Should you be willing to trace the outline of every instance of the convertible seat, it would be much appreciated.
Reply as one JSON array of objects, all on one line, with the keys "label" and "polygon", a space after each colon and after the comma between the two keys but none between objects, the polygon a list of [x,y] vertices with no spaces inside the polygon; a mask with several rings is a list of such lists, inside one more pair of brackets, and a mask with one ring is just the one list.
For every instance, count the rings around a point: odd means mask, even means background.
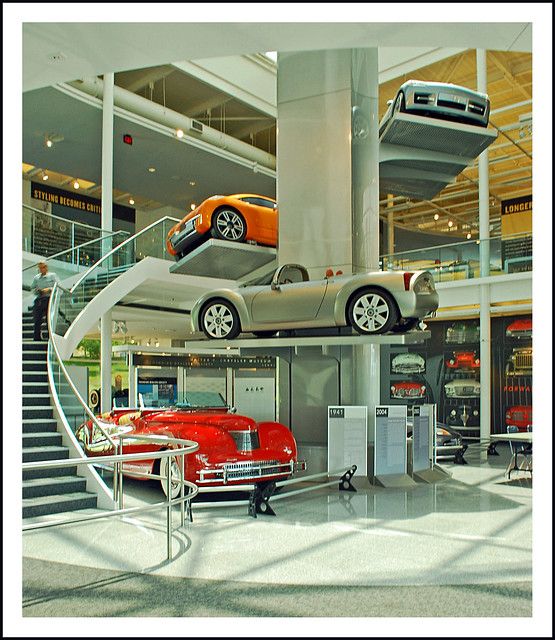
[{"label": "convertible seat", "polygon": [[141,416],[141,411],[136,411],[138,412],[134,412],[125,414],[119,418],[118,423],[120,425],[127,425],[132,423],[133,421]]}]

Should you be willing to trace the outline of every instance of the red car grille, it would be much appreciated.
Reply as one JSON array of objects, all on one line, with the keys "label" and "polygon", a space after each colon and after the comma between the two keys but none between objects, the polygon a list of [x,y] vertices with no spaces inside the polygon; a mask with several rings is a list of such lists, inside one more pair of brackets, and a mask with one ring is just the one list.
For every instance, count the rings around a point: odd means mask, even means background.
[{"label": "red car grille", "polygon": [[245,480],[257,480],[278,475],[292,474],[298,464],[294,462],[280,462],[276,460],[269,460],[267,461],[252,461],[236,463],[227,463],[216,469],[204,469],[199,472],[200,477],[197,483],[201,484],[216,483]]}]

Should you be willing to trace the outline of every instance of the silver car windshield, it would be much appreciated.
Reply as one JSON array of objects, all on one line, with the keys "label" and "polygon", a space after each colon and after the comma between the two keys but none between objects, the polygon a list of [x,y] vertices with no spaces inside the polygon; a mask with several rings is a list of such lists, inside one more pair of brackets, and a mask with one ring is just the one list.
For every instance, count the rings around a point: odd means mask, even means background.
[{"label": "silver car windshield", "polygon": [[241,284],[240,287],[259,286],[270,285],[272,281],[275,271],[271,271],[263,276],[247,282]]}]

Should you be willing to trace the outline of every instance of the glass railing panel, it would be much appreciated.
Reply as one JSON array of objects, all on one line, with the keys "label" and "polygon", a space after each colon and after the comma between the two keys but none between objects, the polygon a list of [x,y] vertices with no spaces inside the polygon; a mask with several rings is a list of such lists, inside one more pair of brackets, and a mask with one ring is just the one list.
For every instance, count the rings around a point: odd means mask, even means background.
[{"label": "glass railing panel", "polygon": [[[426,269],[432,273],[436,282],[441,282],[481,277],[480,259],[480,241],[473,240],[468,241],[384,255],[380,260],[382,269],[403,270],[415,270]],[[531,234],[514,234],[514,235],[492,238],[481,242],[487,242],[489,247],[489,276],[532,270],[532,251]]]}]

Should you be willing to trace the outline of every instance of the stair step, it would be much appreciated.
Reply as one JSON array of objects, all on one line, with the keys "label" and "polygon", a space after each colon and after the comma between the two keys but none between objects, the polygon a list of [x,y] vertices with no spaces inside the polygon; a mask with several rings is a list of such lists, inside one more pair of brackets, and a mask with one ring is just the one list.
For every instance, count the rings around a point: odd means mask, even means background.
[{"label": "stair step", "polygon": [[22,486],[22,495],[23,499],[80,492],[85,492],[86,488],[86,478],[78,476],[65,475],[65,476],[42,478],[36,478],[23,481]]},{"label": "stair step", "polygon": [[47,353],[46,349],[41,351],[22,351],[22,361],[33,361],[37,362],[46,361]]},{"label": "stair step", "polygon": [[23,351],[31,351],[42,352],[42,351],[46,352],[48,344],[47,342],[38,342],[32,341],[30,342],[26,342],[22,344]]},{"label": "stair step", "polygon": [[22,379],[23,384],[31,383],[35,382],[44,384],[48,385],[48,376],[46,371],[44,372],[35,372],[27,373],[23,372]]},{"label": "stair step", "polygon": [[57,429],[57,424],[54,419],[50,420],[40,419],[32,419],[30,420],[23,420],[22,422],[23,434],[38,433],[55,432]]},{"label": "stair step", "polygon": [[24,420],[31,419],[53,419],[53,410],[51,406],[44,406],[42,407],[34,406],[32,407],[28,407],[23,409],[22,417]]},{"label": "stair step", "polygon": [[45,395],[43,394],[49,395],[49,386],[47,382],[28,382],[23,384],[22,389],[23,391],[23,395],[33,395],[38,394]]},{"label": "stair step", "polygon": [[77,471],[77,467],[75,465],[71,466],[48,469],[28,469],[23,471],[22,476],[23,480],[26,480],[38,478],[47,478],[76,475]]},{"label": "stair step", "polygon": [[23,517],[27,518],[70,511],[86,509],[93,509],[97,507],[97,499],[96,495],[84,492],[75,492],[66,494],[23,499]]},{"label": "stair step", "polygon": [[23,449],[22,454],[23,462],[40,462],[52,460],[63,460],[69,458],[69,450],[67,447],[59,446],[54,446],[50,447],[31,447]]},{"label": "stair step", "polygon": [[62,445],[62,437],[60,433],[56,432],[40,431],[42,432],[24,433],[22,437],[23,447],[24,451],[29,448],[41,447],[60,446]]},{"label": "stair step", "polygon": [[50,396],[49,394],[39,394],[35,393],[33,394],[24,394],[22,397],[22,403],[24,407],[34,407],[36,406],[41,407],[45,407],[49,406]]},{"label": "stair step", "polygon": [[35,372],[46,372],[46,361],[42,362],[30,362],[26,361],[22,363],[22,369],[24,373]]}]

